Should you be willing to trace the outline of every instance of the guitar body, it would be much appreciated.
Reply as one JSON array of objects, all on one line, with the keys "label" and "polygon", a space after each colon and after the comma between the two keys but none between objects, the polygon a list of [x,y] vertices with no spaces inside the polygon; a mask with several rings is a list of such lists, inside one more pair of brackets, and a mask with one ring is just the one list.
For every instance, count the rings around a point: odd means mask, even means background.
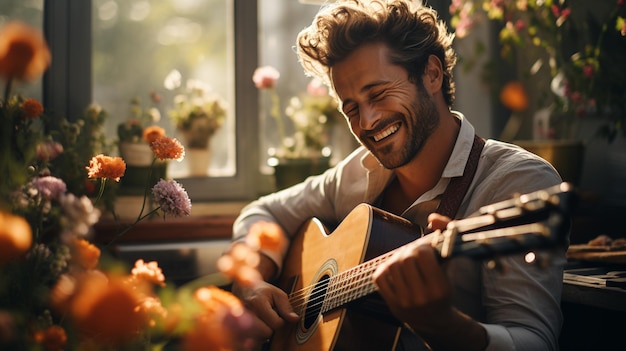
[{"label": "guitar body", "polygon": [[268,346],[270,351],[293,351],[396,350],[402,325],[389,313],[372,280],[372,276],[381,263],[393,256],[396,248],[408,245],[431,245],[439,254],[441,260],[462,256],[481,259],[539,248],[550,248],[566,244],[569,232],[570,212],[576,197],[570,184],[562,183],[552,187],[482,207],[476,215],[450,222],[445,230],[438,230],[422,237],[419,228],[403,218],[365,204],[356,206],[330,235],[320,220],[314,219],[307,222],[293,240],[284,262],[283,270],[277,285],[289,294],[289,301],[300,318],[297,323],[286,325],[275,333]]},{"label": "guitar body", "polygon": [[330,235],[318,219],[308,221],[293,240],[285,260],[283,270],[277,285],[291,295],[301,296],[299,307],[294,307],[301,318],[296,324],[290,324],[277,331],[271,341],[269,349],[273,351],[326,350],[394,350],[398,340],[400,329],[398,322],[390,316],[378,294],[374,294],[354,301],[342,308],[338,308],[325,313],[319,313],[319,308],[326,292],[315,289],[334,276],[366,261],[412,241],[420,236],[420,230],[408,221],[365,204],[361,204],[350,213]]}]

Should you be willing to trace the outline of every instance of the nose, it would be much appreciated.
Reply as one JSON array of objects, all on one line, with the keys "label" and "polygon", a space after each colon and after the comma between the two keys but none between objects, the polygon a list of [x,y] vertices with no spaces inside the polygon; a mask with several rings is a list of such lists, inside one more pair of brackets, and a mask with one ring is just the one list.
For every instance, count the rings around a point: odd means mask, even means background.
[{"label": "nose", "polygon": [[376,126],[380,119],[380,115],[378,111],[370,105],[365,106],[361,106],[359,110],[360,114],[359,123],[359,127],[363,130],[371,130]]}]

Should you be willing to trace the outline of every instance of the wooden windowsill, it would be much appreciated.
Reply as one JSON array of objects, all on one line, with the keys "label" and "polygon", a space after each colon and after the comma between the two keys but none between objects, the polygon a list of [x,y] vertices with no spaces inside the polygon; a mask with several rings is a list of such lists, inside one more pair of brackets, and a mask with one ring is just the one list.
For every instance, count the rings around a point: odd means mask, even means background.
[{"label": "wooden windowsill", "polygon": [[117,243],[158,243],[178,241],[215,240],[231,239],[232,234],[232,226],[236,217],[246,203],[234,202],[207,202],[193,203],[190,217],[175,218],[170,216],[153,218],[142,220],[121,236],[117,237],[118,233],[131,225],[141,210],[143,197],[121,197],[117,199],[115,210],[119,218],[115,220],[111,214],[105,214],[94,227],[95,233],[95,243],[106,244],[113,240]]},{"label": "wooden windowsill", "polygon": [[133,220],[121,220],[103,219],[94,226],[95,234],[95,241],[100,244],[108,244],[113,240],[117,243],[158,243],[180,241],[217,240],[230,239],[232,235],[232,225],[237,215],[211,215],[209,216],[202,216],[179,218],[155,218],[143,220],[119,237],[117,237],[119,233],[132,224]]}]

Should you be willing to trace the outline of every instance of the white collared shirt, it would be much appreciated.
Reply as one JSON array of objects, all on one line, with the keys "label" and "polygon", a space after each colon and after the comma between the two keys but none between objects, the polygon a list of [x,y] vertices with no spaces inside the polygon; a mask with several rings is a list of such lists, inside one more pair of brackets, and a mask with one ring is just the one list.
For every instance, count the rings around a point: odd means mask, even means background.
[{"label": "white collared shirt", "polygon": [[[482,262],[464,258],[454,258],[446,263],[446,271],[453,287],[453,303],[460,310],[483,324],[489,336],[488,350],[558,350],[558,337],[562,324],[560,305],[563,268],[566,262],[564,249],[551,254],[552,266],[542,269],[525,263],[522,255],[511,255],[502,259],[507,268],[506,275],[490,269]],[[394,173],[382,167],[366,148],[360,147],[336,166],[318,176],[310,177],[302,183],[279,192],[262,197],[244,208],[234,225],[234,241],[244,237],[252,223],[262,220],[278,222],[289,235],[295,235],[302,224],[313,216],[325,223],[339,224],[358,203],[375,203]],[[476,173],[455,218],[464,218],[476,212],[480,207],[507,199],[516,194],[528,193],[560,183],[561,178],[551,165],[542,159],[516,146],[490,139],[485,142]],[[421,203],[435,199],[443,193],[451,178],[462,175],[472,146],[475,132],[470,122],[460,113],[454,112],[461,122],[461,128],[451,156],[437,185],[422,195],[403,213],[403,217],[415,222],[423,215],[414,210]],[[280,267],[288,247],[284,247],[281,254],[263,252]]]}]

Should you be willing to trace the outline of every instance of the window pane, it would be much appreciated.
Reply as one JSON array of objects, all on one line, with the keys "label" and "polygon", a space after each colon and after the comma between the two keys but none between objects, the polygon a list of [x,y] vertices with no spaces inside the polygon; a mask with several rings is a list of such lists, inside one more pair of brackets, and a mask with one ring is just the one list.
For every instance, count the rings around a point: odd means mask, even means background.
[{"label": "window pane", "polygon": [[[259,24],[261,32],[259,47],[260,57],[259,66],[271,66],[279,70],[280,76],[275,87],[279,97],[283,133],[287,138],[287,145],[292,145],[292,149],[298,154],[304,144],[315,145],[314,149],[325,146],[321,153],[331,152],[331,165],[344,157],[358,145],[342,116],[337,114],[329,115],[326,111],[328,129],[323,133],[311,134],[312,138],[320,135],[320,139],[310,140],[308,134],[303,138],[295,132],[299,129],[306,134],[307,130],[302,129],[304,125],[315,126],[312,122],[304,123],[304,114],[295,114],[301,112],[308,111],[306,103],[312,101],[315,107],[320,100],[313,99],[308,100],[307,86],[311,80],[305,76],[294,49],[298,33],[305,27],[311,24],[323,1],[312,1],[306,2],[291,0],[264,0],[259,2]],[[272,105],[277,100],[272,100],[267,91],[260,91],[261,118],[260,129],[260,164],[261,172],[267,174],[274,172],[271,166],[272,155],[280,153],[281,142],[280,127],[272,113]],[[316,117],[311,112],[306,114],[309,119]],[[300,124],[298,129],[295,123],[296,119]],[[298,96],[298,100],[291,99]],[[287,117],[288,112],[292,117]]]},{"label": "window pane", "polygon": [[[108,112],[107,135],[117,136],[118,126],[134,117],[143,116],[144,124],[150,124],[146,115],[153,108],[157,109],[162,119],[155,124],[165,129],[169,136],[175,137],[186,146],[187,155],[182,162],[171,161],[168,166],[168,177],[183,178],[191,176],[189,166],[197,162],[190,162],[191,146],[170,115],[180,94],[185,93],[188,83],[198,82],[225,101],[226,117],[223,124],[210,139],[210,167],[205,166],[201,176],[233,176],[235,172],[235,151],[234,68],[232,37],[232,0],[180,0],[158,1],[139,0],[133,1],[109,0],[93,0],[93,99]],[[191,122],[193,131],[209,129],[205,120],[195,119]]]},{"label": "window pane", "polygon": [[[0,2],[0,28],[10,21],[17,20],[24,22],[36,28],[43,28],[43,4],[44,0],[4,0]],[[42,102],[42,80],[40,79],[34,82],[15,82],[12,86],[12,92],[27,97],[35,98]],[[4,86],[2,86],[2,93],[4,93]]]}]

